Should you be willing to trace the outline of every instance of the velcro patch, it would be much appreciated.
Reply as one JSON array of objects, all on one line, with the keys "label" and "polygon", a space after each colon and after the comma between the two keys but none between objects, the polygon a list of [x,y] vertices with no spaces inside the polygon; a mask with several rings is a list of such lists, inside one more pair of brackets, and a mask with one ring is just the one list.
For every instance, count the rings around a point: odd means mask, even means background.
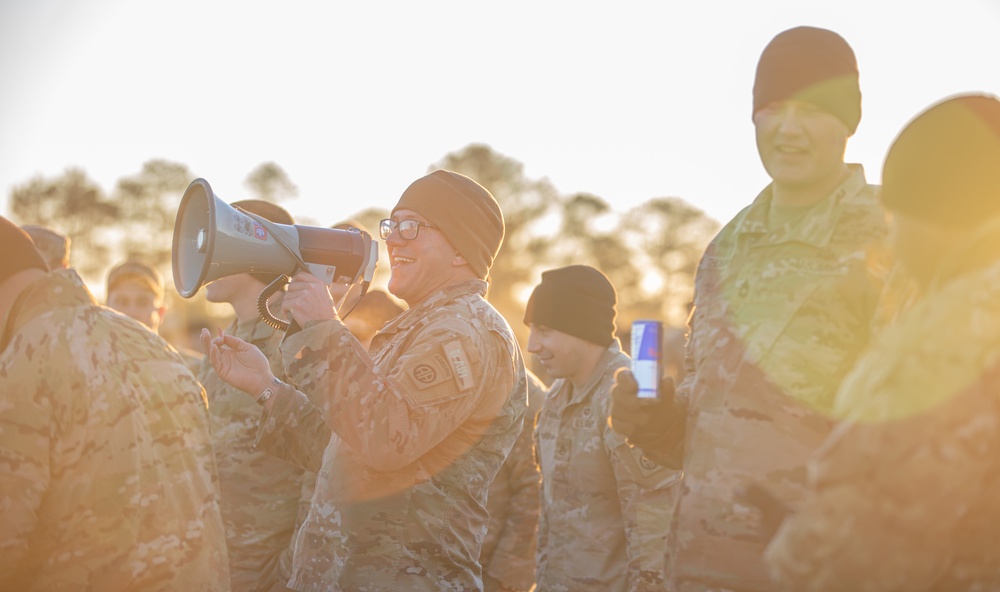
[{"label": "velcro patch", "polygon": [[460,390],[464,391],[475,387],[475,380],[469,358],[462,345],[460,340],[454,340],[444,344],[443,348],[449,364],[454,372],[455,379]]},{"label": "velcro patch", "polygon": [[407,369],[407,373],[416,386],[422,390],[435,386],[452,378],[453,373],[444,357],[438,354],[431,354],[421,359]]}]

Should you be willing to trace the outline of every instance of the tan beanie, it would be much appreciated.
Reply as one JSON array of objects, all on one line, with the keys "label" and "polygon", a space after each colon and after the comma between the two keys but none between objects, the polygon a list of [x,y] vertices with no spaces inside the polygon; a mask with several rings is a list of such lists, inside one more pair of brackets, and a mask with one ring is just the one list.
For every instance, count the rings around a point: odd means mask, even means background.
[{"label": "tan beanie", "polygon": [[472,179],[458,173],[442,170],[437,170],[412,183],[404,192],[393,210],[407,209],[416,212],[440,230],[481,278],[486,278],[504,238],[504,221],[499,205],[489,191]]}]

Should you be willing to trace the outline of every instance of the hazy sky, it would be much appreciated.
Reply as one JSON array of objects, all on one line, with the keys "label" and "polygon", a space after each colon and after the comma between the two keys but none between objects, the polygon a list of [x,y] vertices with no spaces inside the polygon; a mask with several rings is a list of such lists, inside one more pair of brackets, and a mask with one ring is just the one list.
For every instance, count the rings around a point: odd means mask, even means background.
[{"label": "hazy sky", "polygon": [[523,163],[529,178],[547,177],[564,194],[586,190],[623,209],[653,197],[678,196],[725,222],[768,182],[755,151],[750,113],[753,72],[761,50],[778,31],[804,24],[832,28],[853,44],[860,65],[864,116],[848,147],[848,160],[864,164],[870,180],[878,182],[885,149],[908,119],[943,97],[968,90],[1000,94],[1000,0],[848,0],[844,1],[770,0],[618,2],[551,1],[221,2],[210,0],[0,0],[0,212],[7,213],[10,189],[38,174],[57,175],[70,165],[82,168],[109,192],[118,178],[137,173],[144,162],[155,157],[186,164],[228,202],[247,197],[244,179],[260,162],[276,161],[300,188],[300,197],[287,205],[293,213],[330,224],[369,206],[390,207],[408,184],[447,153],[477,141]]}]

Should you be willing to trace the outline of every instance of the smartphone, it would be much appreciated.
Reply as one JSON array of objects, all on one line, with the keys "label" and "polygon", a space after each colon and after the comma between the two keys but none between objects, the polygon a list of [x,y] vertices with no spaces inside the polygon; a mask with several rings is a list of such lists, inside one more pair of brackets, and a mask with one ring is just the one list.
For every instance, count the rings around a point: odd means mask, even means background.
[{"label": "smartphone", "polygon": [[638,384],[638,398],[643,399],[655,399],[659,397],[658,388],[660,380],[662,359],[661,354],[662,322],[653,320],[637,320],[632,323],[631,335],[632,373]]}]

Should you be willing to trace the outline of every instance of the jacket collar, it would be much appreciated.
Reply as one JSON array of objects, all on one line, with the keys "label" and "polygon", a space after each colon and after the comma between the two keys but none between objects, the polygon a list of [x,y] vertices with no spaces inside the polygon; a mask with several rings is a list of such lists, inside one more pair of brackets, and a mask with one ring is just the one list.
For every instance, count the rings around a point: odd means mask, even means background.
[{"label": "jacket collar", "polygon": [[736,229],[737,235],[747,236],[756,235],[758,239],[757,244],[778,244],[790,242],[800,242],[816,247],[823,247],[828,244],[837,226],[837,222],[843,210],[847,198],[857,194],[868,185],[861,165],[849,164],[849,175],[830,195],[811,207],[809,212],[796,221],[773,227],[769,223],[769,213],[773,197],[773,184],[768,185],[755,199]]},{"label": "jacket collar", "polygon": [[466,280],[448,286],[430,295],[415,307],[406,310],[386,325],[381,332],[393,332],[406,329],[423,320],[430,312],[464,296],[475,294],[484,297],[487,291],[488,285],[484,280]]}]

